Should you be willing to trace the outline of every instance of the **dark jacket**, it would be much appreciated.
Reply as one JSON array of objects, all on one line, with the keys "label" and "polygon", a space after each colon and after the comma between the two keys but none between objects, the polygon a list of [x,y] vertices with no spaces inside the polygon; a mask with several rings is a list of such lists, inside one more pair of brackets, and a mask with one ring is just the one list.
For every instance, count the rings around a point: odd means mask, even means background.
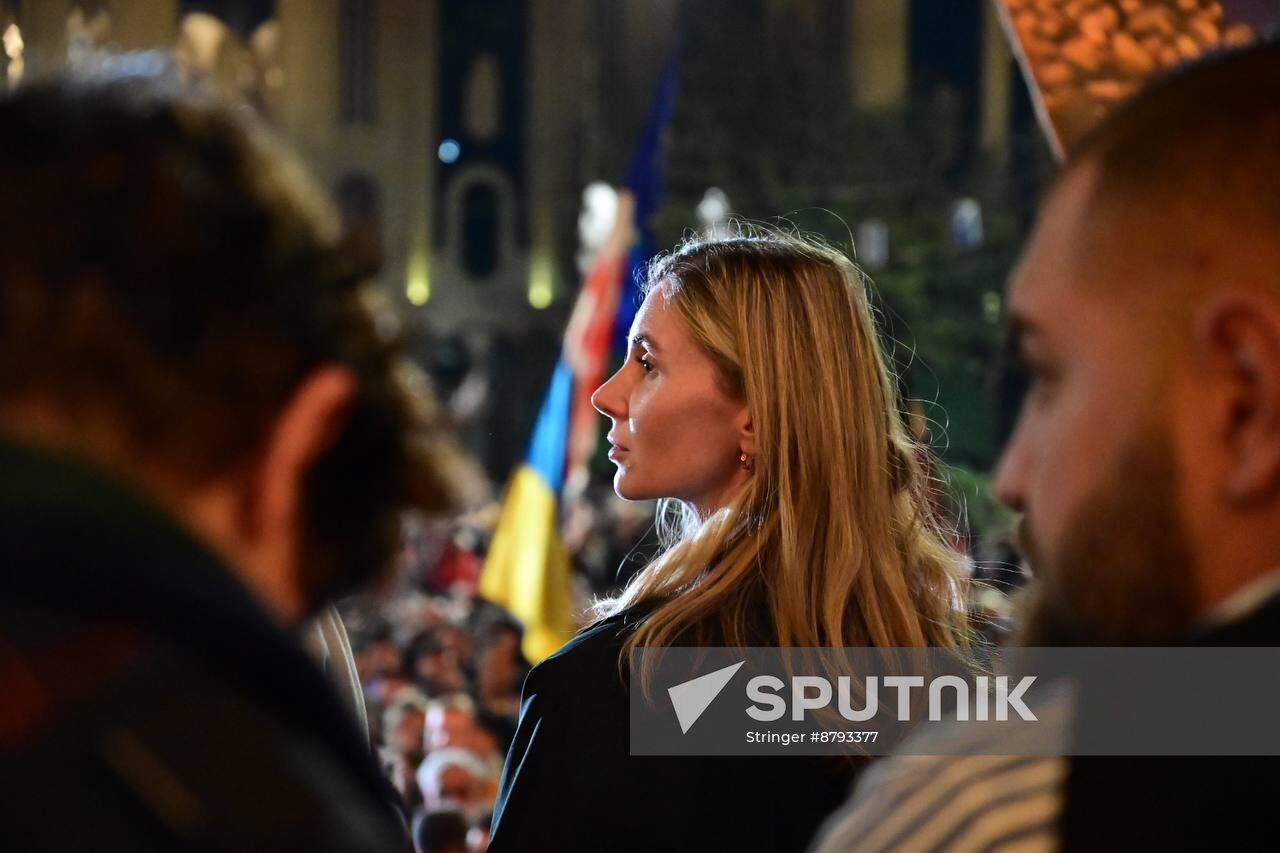
[{"label": "dark jacket", "polygon": [[630,756],[629,751],[629,699],[618,673],[618,656],[636,618],[633,613],[616,615],[591,627],[533,669],[525,682],[519,726],[503,772],[489,848],[491,853],[601,851],[701,851],[804,851],[825,817],[845,799],[854,777],[849,766],[812,757],[696,757]]},{"label": "dark jacket", "polygon": [[[1273,813],[1280,801],[1280,757],[1104,757],[1076,756],[1070,762],[1061,825],[1062,851],[1131,851],[1135,850],[1190,851],[1260,849],[1276,847]],[[1280,646],[1280,595],[1242,619],[1216,628],[1193,639],[1195,645],[1245,647]],[[1106,702],[1105,697],[1083,696],[1080,714],[1090,714],[1095,702]],[[1206,726],[1231,725],[1230,719],[1205,721]]]},{"label": "dark jacket", "polygon": [[299,644],[270,618],[226,567],[169,519],[117,484],[77,463],[0,444],[0,765],[0,850],[123,850],[388,851],[407,847],[401,821],[353,720]]}]

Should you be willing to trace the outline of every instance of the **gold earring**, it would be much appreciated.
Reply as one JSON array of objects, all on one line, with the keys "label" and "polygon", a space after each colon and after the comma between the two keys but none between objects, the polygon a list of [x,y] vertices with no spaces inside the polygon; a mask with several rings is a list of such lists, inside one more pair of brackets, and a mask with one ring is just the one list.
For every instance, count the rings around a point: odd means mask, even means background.
[{"label": "gold earring", "polygon": [[747,470],[751,470],[751,462],[748,455],[745,451],[740,454],[739,459],[742,467]]}]

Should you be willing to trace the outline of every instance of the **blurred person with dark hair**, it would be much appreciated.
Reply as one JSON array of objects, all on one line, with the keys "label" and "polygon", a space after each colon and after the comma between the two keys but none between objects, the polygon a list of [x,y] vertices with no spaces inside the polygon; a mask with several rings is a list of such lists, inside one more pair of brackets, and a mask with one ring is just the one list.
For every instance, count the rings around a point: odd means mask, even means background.
[{"label": "blurred person with dark hair", "polygon": [[[1019,533],[1034,574],[1018,642],[1033,647],[1280,647],[1280,42],[1210,56],[1152,85],[1109,117],[1074,153],[1042,204],[1038,221],[1008,288],[1012,328],[1031,382],[1016,428],[998,466],[996,495],[1024,515]],[[830,823],[820,852],[905,850],[1248,850],[1275,846],[1274,808],[1280,802],[1280,764],[1275,757],[1040,755],[1050,727],[1039,727],[1040,746],[1016,755],[905,755],[883,762],[860,783],[853,803]],[[1053,711],[1069,739],[1129,709],[1086,681]],[[943,752],[971,752],[975,744],[958,734]],[[1202,685],[1189,681],[1173,687],[1193,695]],[[1205,727],[1232,725],[1236,720],[1206,718]]]},{"label": "blurred person with dark hair", "polygon": [[400,653],[395,644],[390,627],[385,625],[380,625],[365,633],[351,637],[357,670],[362,683],[367,687],[380,679],[402,675],[406,671],[402,664]]},{"label": "blurred person with dark hair", "polygon": [[508,617],[492,619],[482,630],[476,666],[476,691],[478,702],[485,713],[498,718],[509,718],[514,721],[519,711],[521,687],[529,669],[529,664],[522,651],[523,627],[517,620]]},{"label": "blurred person with dark hair", "polygon": [[[477,730],[480,734],[480,743],[485,744],[492,744],[492,755],[499,770],[514,738],[518,725],[518,715],[496,714],[481,709],[476,712],[474,719]],[[490,755],[487,751],[482,751],[486,758]]]},{"label": "blurred person with dark hair", "polygon": [[468,822],[460,812],[453,810],[422,811],[413,818],[412,830],[415,853],[470,853],[468,838],[469,829]]},{"label": "blurred person with dark hair", "polygon": [[465,690],[466,678],[454,646],[448,641],[443,630],[437,627],[422,632],[410,642],[403,656],[404,670],[415,683],[431,698],[445,696]]},{"label": "blurred person with dark hair", "polygon": [[250,115],[189,94],[132,55],[76,77],[27,84],[0,98],[0,537],[7,552],[0,570],[0,756],[0,846],[10,850],[129,849],[391,850],[408,842],[387,787],[354,723],[296,637],[299,625],[332,598],[382,577],[396,552],[399,517],[409,507],[436,514],[451,505],[449,445],[434,423],[431,401],[402,356],[394,331],[374,311],[340,242],[333,212],[316,188]]},{"label": "blurred person with dark hair", "polygon": [[403,688],[390,698],[382,717],[382,727],[384,743],[389,750],[403,755],[415,757],[418,762],[425,756],[424,735],[424,726],[428,701],[416,688],[410,686]]}]

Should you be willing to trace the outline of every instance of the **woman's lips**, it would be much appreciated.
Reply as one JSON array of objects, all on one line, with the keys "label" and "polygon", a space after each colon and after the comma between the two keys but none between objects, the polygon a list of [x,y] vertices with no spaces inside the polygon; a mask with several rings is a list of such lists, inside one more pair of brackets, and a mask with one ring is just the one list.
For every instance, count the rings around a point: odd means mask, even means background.
[{"label": "woman's lips", "polygon": [[626,453],[629,449],[623,446],[610,434],[606,436],[606,440],[610,443],[611,447],[608,453],[608,458],[612,460],[617,460],[621,454]]}]

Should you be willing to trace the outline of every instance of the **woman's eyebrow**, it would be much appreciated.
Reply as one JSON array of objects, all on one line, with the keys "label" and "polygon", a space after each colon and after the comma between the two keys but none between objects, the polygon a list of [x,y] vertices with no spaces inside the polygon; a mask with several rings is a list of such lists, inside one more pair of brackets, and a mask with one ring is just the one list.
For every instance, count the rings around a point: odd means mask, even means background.
[{"label": "woman's eyebrow", "polygon": [[631,337],[631,343],[633,347],[638,347],[643,346],[655,352],[660,350],[655,341],[646,333],[639,333]]}]

